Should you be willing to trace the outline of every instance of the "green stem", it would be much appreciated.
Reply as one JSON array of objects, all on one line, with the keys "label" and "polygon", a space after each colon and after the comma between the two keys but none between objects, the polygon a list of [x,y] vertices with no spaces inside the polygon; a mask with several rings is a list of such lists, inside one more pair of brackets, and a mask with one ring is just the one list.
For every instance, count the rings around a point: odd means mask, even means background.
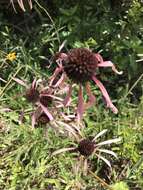
[{"label": "green stem", "polygon": [[13,79],[12,78],[16,76],[22,68],[24,66],[19,67],[19,68],[15,73],[10,79],[4,87],[2,91],[0,93],[0,98],[3,96],[5,91]]}]

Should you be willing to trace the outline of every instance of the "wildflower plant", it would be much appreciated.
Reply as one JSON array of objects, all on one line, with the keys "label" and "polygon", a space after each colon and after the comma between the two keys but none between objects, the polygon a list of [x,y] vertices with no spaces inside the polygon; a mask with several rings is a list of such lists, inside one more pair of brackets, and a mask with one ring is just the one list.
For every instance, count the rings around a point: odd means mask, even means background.
[{"label": "wildflower plant", "polygon": [[[46,88],[38,89],[38,84],[39,84],[41,80],[36,80],[35,78],[30,86],[30,87],[23,81],[22,80],[17,78],[13,78],[14,81],[25,87],[26,87],[26,91],[25,91],[24,95],[26,99],[29,103],[33,103],[31,104],[36,107],[36,109],[32,114],[32,127],[34,127],[37,122],[41,122],[44,123],[50,121],[52,121],[54,119],[52,115],[48,109],[48,108],[52,103],[53,105],[53,99],[54,99],[57,97],[53,95],[51,89],[50,91]],[[61,98],[57,98],[59,102],[60,99]]]},{"label": "wildflower plant", "polygon": [[111,168],[111,164],[109,160],[103,156],[100,155],[103,154],[108,154],[116,158],[118,158],[117,157],[116,153],[111,150],[102,148],[103,147],[107,145],[109,145],[113,143],[117,143],[121,141],[121,138],[110,139],[105,141],[99,142],[98,143],[98,138],[105,134],[107,131],[107,129],[104,129],[104,130],[98,133],[95,137],[91,139],[92,138],[86,138],[82,136],[84,135],[78,134],[78,139],[76,139],[77,143],[78,143],[77,147],[62,148],[53,152],[52,155],[53,156],[57,155],[61,153],[63,153],[67,151],[78,152],[80,156],[84,157],[84,161],[87,162],[87,159],[90,157],[96,156],[97,158],[102,160],[103,161]]},{"label": "wildflower plant", "polygon": [[[92,80],[99,88],[102,93],[102,94],[105,99],[107,106],[108,107],[116,114],[118,113],[118,109],[114,106],[109,96],[107,91],[102,83],[98,80],[96,76],[96,72],[97,68],[107,67],[111,67],[113,71],[117,74],[122,74],[122,71],[119,72],[115,67],[115,65],[110,61],[104,61],[101,55],[97,53],[93,53],[90,49],[84,48],[74,48],[76,49],[72,49],[66,53],[63,53],[59,52],[55,54],[54,59],[57,63],[57,67],[51,79],[51,86],[55,78],[60,74],[62,75],[55,85],[57,88],[61,84],[68,78],[70,79],[72,84],[70,86],[69,84],[69,89],[65,98],[62,105],[67,106],[69,103],[69,101],[72,94],[73,84],[78,84],[79,88],[78,96],[77,117],[78,121],[80,121],[82,117],[83,113],[85,109],[91,106],[95,103],[95,97],[91,91],[90,84]],[[83,93],[83,87],[85,87],[87,95],[89,100],[86,104],[84,104]]]}]

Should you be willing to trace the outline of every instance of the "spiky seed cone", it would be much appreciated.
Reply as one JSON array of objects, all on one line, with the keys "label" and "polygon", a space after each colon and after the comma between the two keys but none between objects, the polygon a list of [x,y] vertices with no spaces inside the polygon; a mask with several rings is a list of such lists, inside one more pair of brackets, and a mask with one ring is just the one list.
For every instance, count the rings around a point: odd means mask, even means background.
[{"label": "spiky seed cone", "polygon": [[28,102],[35,103],[39,100],[39,91],[36,89],[31,87],[31,88],[26,91],[25,98],[26,98]]},{"label": "spiky seed cone", "polygon": [[80,141],[78,148],[78,150],[80,153],[81,154],[85,156],[90,156],[93,152],[95,148],[95,143],[92,141],[88,139],[82,139],[84,140]]},{"label": "spiky seed cone", "polygon": [[[41,103],[46,107],[51,105],[52,103],[52,97],[48,96],[49,92],[47,91],[42,91],[41,94],[42,96],[40,98],[40,103]],[[45,96],[44,97],[44,95],[45,95]]]},{"label": "spiky seed cone", "polygon": [[64,70],[69,78],[73,80],[74,82],[79,83],[83,83],[89,81],[92,77],[95,72],[97,67],[98,61],[93,53],[89,50],[85,48],[77,48],[70,50],[67,54],[67,58],[63,60],[63,64]]},{"label": "spiky seed cone", "polygon": [[40,124],[45,124],[49,123],[50,120],[45,113],[42,113],[38,119],[37,118],[37,123]]}]

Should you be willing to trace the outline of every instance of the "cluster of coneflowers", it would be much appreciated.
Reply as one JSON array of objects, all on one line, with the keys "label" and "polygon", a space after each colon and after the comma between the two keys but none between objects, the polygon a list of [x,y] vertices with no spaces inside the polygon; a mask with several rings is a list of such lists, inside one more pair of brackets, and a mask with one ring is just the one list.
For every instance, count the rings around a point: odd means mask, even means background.
[{"label": "cluster of coneflowers", "polygon": [[[34,79],[30,87],[21,80],[17,78],[13,78],[16,82],[26,87],[26,91],[25,96],[28,102],[31,102],[34,106],[34,110],[31,117],[32,119],[32,127],[34,128],[36,124],[43,123],[43,124],[50,123],[54,128],[59,129],[60,132],[63,132],[61,127],[62,125],[67,133],[72,134],[75,138],[78,143],[78,147],[73,147],[61,149],[53,153],[53,155],[69,150],[77,151],[86,158],[94,154],[99,158],[103,160],[107,165],[111,167],[111,163],[97,152],[107,153],[116,157],[116,154],[110,150],[103,149],[99,148],[103,145],[114,143],[119,141],[121,139],[113,139],[105,141],[100,143],[96,143],[96,139],[107,131],[105,129],[97,135],[92,140],[87,138],[81,138],[80,129],[80,124],[82,120],[83,114],[85,110],[94,105],[95,101],[95,97],[91,91],[90,82],[93,81],[99,88],[102,94],[105,99],[108,109],[109,108],[116,114],[118,113],[118,109],[113,104],[109,96],[107,91],[101,82],[97,79],[96,74],[97,68],[102,67],[111,67],[114,72],[120,75],[123,72],[120,72],[116,69],[114,64],[110,61],[104,61],[101,55],[97,53],[93,53],[90,49],[84,48],[76,48],[72,49],[66,53],[61,53],[60,51],[54,55],[53,59],[57,66],[46,87],[41,84],[42,82],[39,80]],[[78,86],[78,99],[77,106],[76,110],[71,109],[73,114],[70,114],[70,110],[72,103],[71,99],[74,86]],[[84,102],[83,93],[83,89],[84,87],[88,97],[88,102]],[[64,107],[69,107],[69,113],[62,111],[67,109]],[[73,125],[69,125],[71,121],[75,121]],[[65,97],[62,95],[66,93]],[[57,115],[59,119],[57,121]]]}]

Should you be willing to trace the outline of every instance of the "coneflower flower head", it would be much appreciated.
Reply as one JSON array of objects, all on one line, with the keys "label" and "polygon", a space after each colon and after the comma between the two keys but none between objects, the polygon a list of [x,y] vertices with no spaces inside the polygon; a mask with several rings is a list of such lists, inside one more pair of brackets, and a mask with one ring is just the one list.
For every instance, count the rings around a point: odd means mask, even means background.
[{"label": "coneflower flower head", "polygon": [[69,78],[73,80],[74,82],[79,83],[83,83],[88,81],[92,79],[92,75],[93,76],[95,72],[97,67],[98,61],[95,56],[95,54],[88,49],[86,48],[76,48],[71,50],[67,53],[67,57],[63,60],[63,66],[64,70]]},{"label": "coneflower flower head", "polygon": [[95,148],[95,142],[92,141],[88,139],[84,139],[80,141],[77,149],[80,153],[81,155],[86,156],[90,156],[93,152]]},{"label": "coneflower flower head", "polygon": [[109,145],[113,143],[117,143],[121,141],[121,138],[110,139],[105,141],[99,142],[97,139],[103,135],[107,132],[107,129],[104,129],[104,130],[98,133],[95,137],[91,139],[89,138],[85,138],[80,141],[78,141],[78,147],[61,148],[61,149],[54,152],[53,153],[52,155],[54,155],[68,151],[74,150],[72,151],[76,152],[78,151],[81,155],[85,157],[85,158],[89,156],[94,155],[98,158],[102,160],[110,167],[111,167],[111,164],[109,160],[106,159],[108,158],[103,157],[102,154],[107,154],[115,157],[116,159],[117,157],[116,153],[111,150],[103,148],[102,147]]},{"label": "coneflower flower head", "polygon": [[39,100],[39,91],[37,89],[30,87],[31,88],[27,89],[25,96],[25,97],[28,102],[35,103]]},{"label": "coneflower flower head", "polygon": [[50,122],[50,120],[48,116],[43,112],[39,117],[38,119],[37,117],[37,123],[40,124],[46,124]]},{"label": "coneflower flower head", "polygon": [[[74,48],[76,49],[72,49],[66,53],[56,53],[54,58],[59,66],[55,69],[54,73],[51,78],[50,85],[51,86],[55,87],[59,87],[65,80],[66,76],[74,82],[74,83],[79,84],[78,98],[77,113],[77,117],[78,121],[80,121],[83,115],[85,109],[92,106],[95,102],[95,98],[91,91],[90,85],[90,81],[93,81],[99,88],[102,94],[105,99],[107,106],[108,107],[116,114],[118,113],[118,109],[114,106],[109,96],[107,91],[102,83],[97,79],[96,74],[96,69],[100,67],[111,67],[114,72],[118,74],[122,74],[122,72],[119,72],[111,61],[104,61],[101,55],[97,53],[93,53],[93,52],[86,48]],[[69,105],[71,94],[72,96],[72,91],[73,87],[74,86],[70,85],[66,96],[63,102],[64,107],[65,106]],[[83,87],[85,87],[88,97],[88,102],[84,105],[83,92]],[[60,78],[56,83],[54,86],[53,83],[59,74],[60,74]]]},{"label": "coneflower flower head", "polygon": [[45,116],[40,114],[44,114],[43,113],[47,116],[46,120],[49,119],[49,121],[53,120],[53,116],[51,114],[48,109],[49,103],[50,105],[52,101],[51,92],[49,91],[44,89],[40,91],[37,89],[38,83],[42,80],[38,80],[34,79],[29,89],[28,85],[25,82],[17,78],[13,78],[14,81],[27,88],[25,96],[28,101],[33,103],[36,107],[36,109],[32,114],[32,126],[33,128],[39,118]]},{"label": "coneflower flower head", "polygon": [[53,100],[51,96],[50,96],[48,91],[46,90],[45,90],[41,92],[40,95],[40,100],[39,100],[41,104],[42,104],[46,107],[51,105],[52,104],[52,100]]}]

